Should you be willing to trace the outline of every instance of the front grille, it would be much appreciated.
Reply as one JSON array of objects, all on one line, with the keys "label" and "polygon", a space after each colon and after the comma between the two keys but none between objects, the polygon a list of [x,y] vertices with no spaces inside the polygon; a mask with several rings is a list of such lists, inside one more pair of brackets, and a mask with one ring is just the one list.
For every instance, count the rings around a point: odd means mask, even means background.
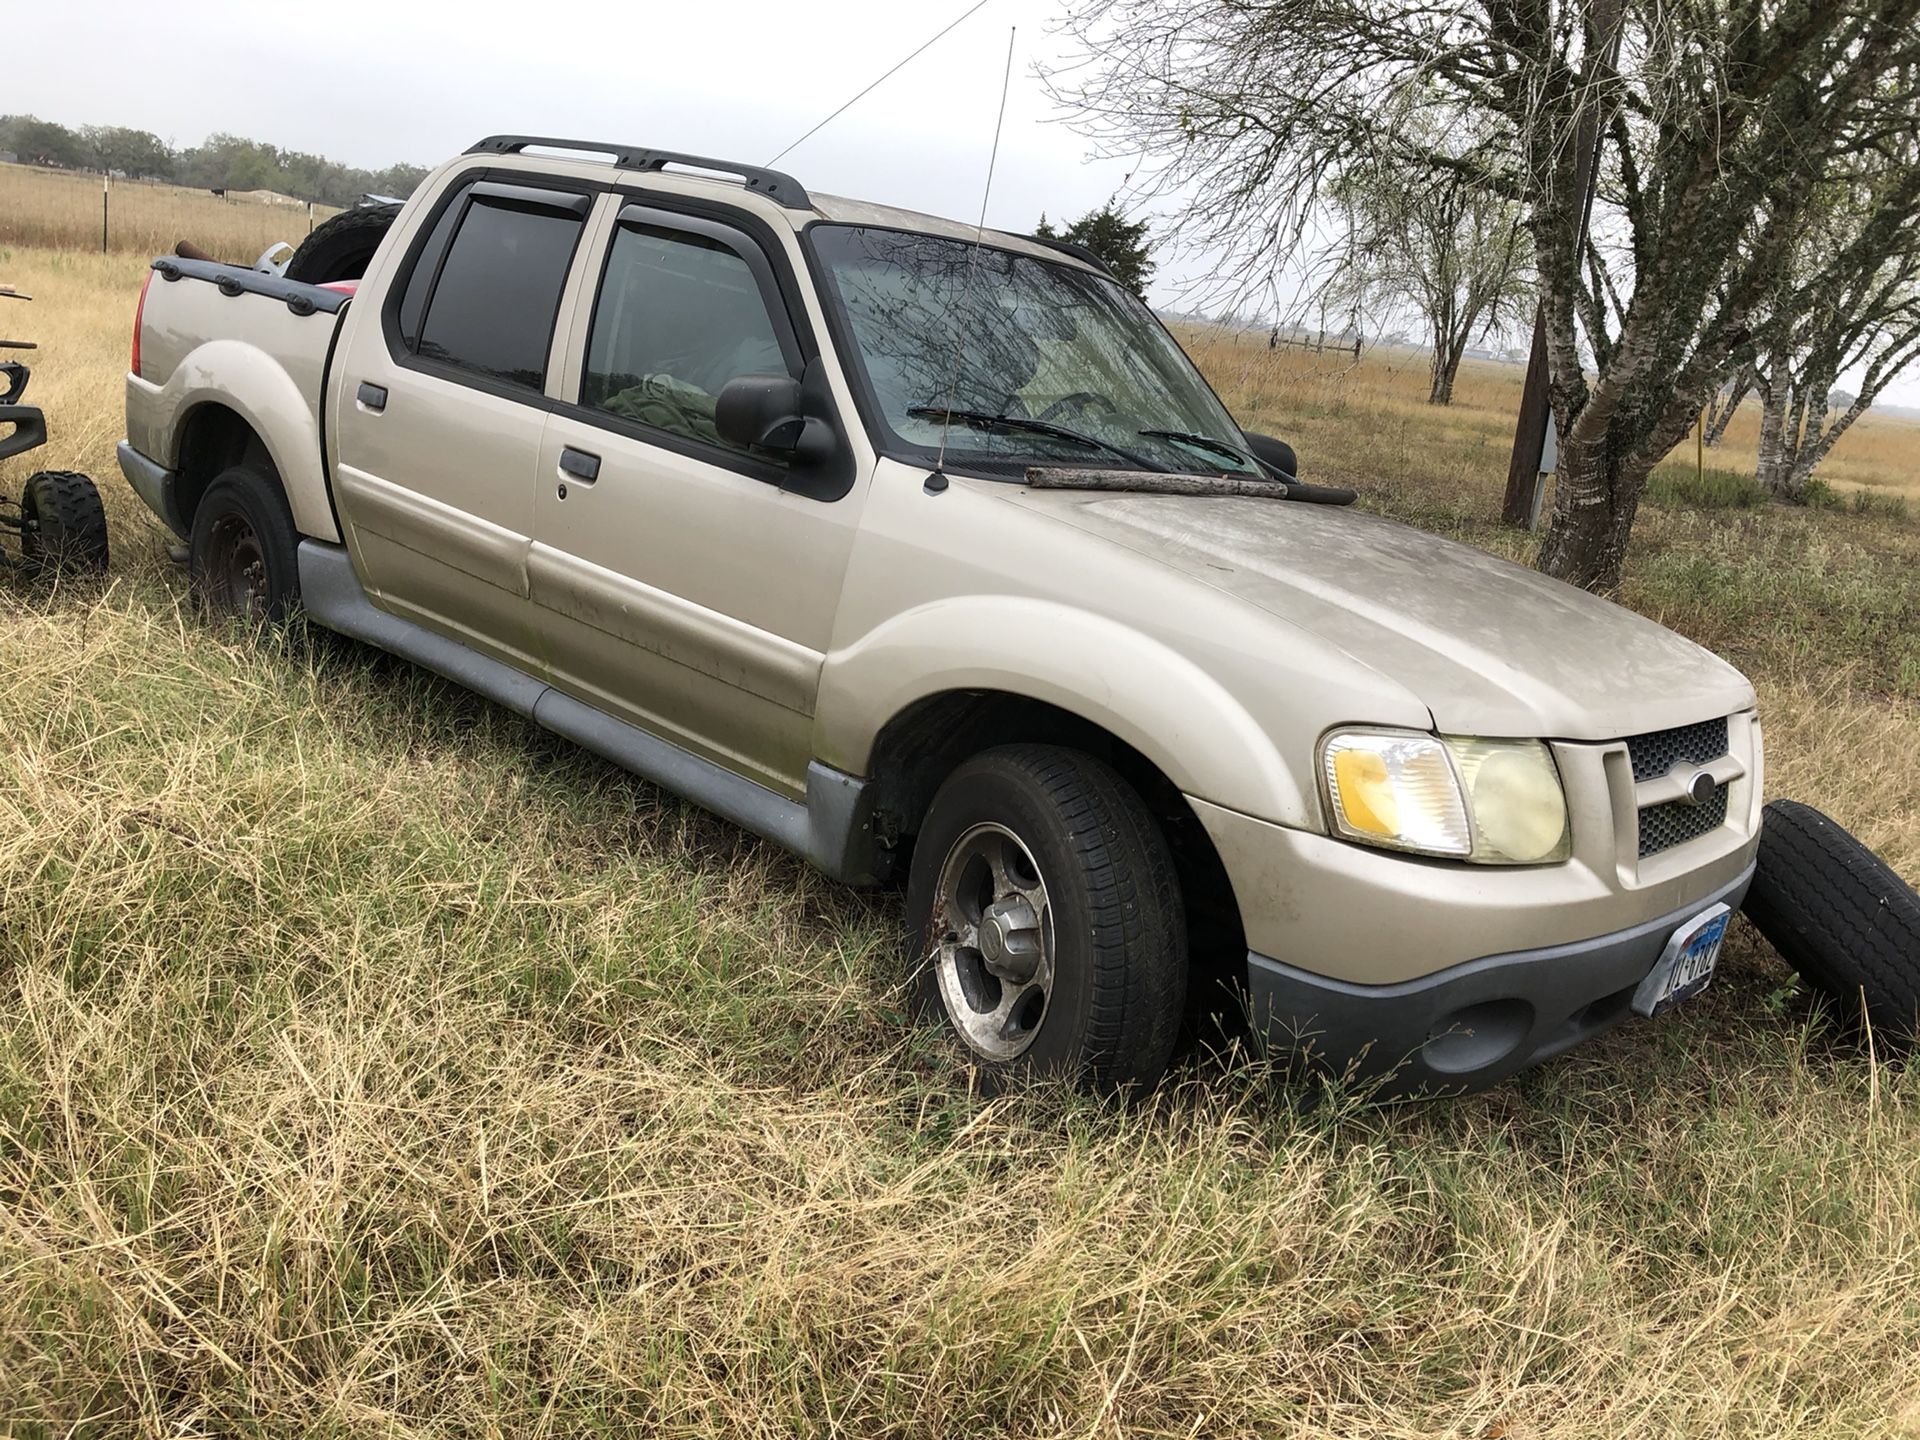
[{"label": "front grille", "polygon": [[1710,800],[1697,805],[1676,801],[1655,805],[1639,811],[1638,855],[1643,859],[1704,835],[1725,823],[1728,809],[1728,789],[1722,786],[1716,788]]},{"label": "front grille", "polygon": [[1635,784],[1663,776],[1678,762],[1701,764],[1723,757],[1729,750],[1729,728],[1727,719],[1723,718],[1632,737],[1627,740]]}]

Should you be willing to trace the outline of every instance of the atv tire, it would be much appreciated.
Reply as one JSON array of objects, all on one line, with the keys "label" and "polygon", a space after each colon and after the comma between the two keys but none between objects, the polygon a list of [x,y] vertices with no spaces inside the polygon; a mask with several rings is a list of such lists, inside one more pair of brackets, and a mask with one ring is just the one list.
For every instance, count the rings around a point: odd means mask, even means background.
[{"label": "atv tire", "polygon": [[357,206],[318,225],[295,250],[284,275],[290,280],[314,285],[362,278],[402,206],[396,204]]},{"label": "atv tire", "polygon": [[1859,840],[1816,809],[1783,799],[1766,805],[1756,875],[1742,908],[1780,955],[1831,1001],[1837,1019],[1852,1030],[1870,1029],[1875,1044],[1895,1053],[1910,1048],[1920,1029],[1920,896]]},{"label": "atv tire", "polygon": [[46,471],[29,476],[20,502],[24,526],[19,537],[24,568],[31,574],[52,578],[105,572],[108,565],[108,532],[104,509],[99,493],[89,477],[78,472]]}]

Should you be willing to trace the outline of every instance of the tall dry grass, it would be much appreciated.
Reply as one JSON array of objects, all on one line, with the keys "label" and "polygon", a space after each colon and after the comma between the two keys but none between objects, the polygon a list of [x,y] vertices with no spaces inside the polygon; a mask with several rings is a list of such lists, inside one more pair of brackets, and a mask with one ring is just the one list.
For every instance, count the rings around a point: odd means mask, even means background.
[{"label": "tall dry grass", "polygon": [[[1504,474],[1524,375],[1523,366],[1464,361],[1451,407],[1428,406],[1428,356],[1408,350],[1376,347],[1355,363],[1351,354],[1317,353],[1287,346],[1270,353],[1261,334],[1182,326],[1181,336],[1237,413],[1271,405],[1283,412],[1288,426],[1311,441],[1301,452],[1362,477],[1414,467],[1438,467],[1446,473],[1431,477],[1479,487],[1491,473]],[[1843,494],[1863,489],[1920,502],[1920,422],[1868,411],[1836,444],[1819,475]],[[1759,407],[1751,398],[1741,406],[1720,444],[1703,453],[1704,468],[1753,476],[1758,445]],[[1678,479],[1696,470],[1696,443],[1689,438],[1661,465],[1661,473]]]},{"label": "tall dry grass", "polygon": [[[188,610],[155,528],[109,476],[117,563],[105,587],[0,595],[0,1434],[1495,1437],[1920,1436],[1920,1080],[1835,1049],[1785,971],[1742,929],[1713,989],[1659,1026],[1633,1025],[1487,1097],[1376,1112],[1278,1089],[1246,1061],[1192,1062],[1153,1103],[1128,1111],[1053,1093],[982,1102],[900,1013],[896,901],[839,890],[788,858],[417,670],[320,635],[214,634]],[[1774,789],[1824,803],[1920,878],[1915,651],[1916,531],[1852,515],[1652,507],[1644,515],[1627,598],[1736,656],[1762,688]],[[1521,555],[1528,543],[1493,526],[1504,459],[1475,463],[1486,423],[1344,389],[1206,360],[1255,425],[1300,437],[1311,469],[1361,480],[1370,506]],[[137,262],[9,250],[0,274],[36,292],[59,460],[108,471]]]},{"label": "tall dry grass", "polygon": [[[146,256],[171,253],[177,242],[185,239],[220,257],[249,263],[279,240],[297,244],[310,227],[340,212],[330,207],[297,208],[225,200],[206,191],[146,182],[105,181],[107,253],[126,252]],[[102,176],[0,163],[0,246],[31,246],[95,253],[102,251]]]}]

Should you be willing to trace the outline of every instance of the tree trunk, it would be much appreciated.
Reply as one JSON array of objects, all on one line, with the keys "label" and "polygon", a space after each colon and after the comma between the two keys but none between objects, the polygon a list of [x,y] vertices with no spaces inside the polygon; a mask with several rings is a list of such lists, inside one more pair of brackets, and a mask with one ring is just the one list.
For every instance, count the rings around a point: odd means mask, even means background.
[{"label": "tree trunk", "polygon": [[1753,367],[1747,366],[1721,391],[1715,393],[1708,405],[1704,438],[1704,448],[1716,448],[1747,394],[1754,388],[1755,380]]},{"label": "tree trunk", "polygon": [[1759,437],[1756,479],[1761,489],[1775,499],[1789,499],[1787,469],[1784,451],[1784,435],[1789,396],[1787,383],[1780,379],[1769,379],[1761,381],[1762,415]]},{"label": "tree trunk", "polygon": [[1559,447],[1552,516],[1537,564],[1544,573],[1589,590],[1607,592],[1617,589],[1638,501],[1651,466],[1630,471],[1616,454],[1605,434],[1596,441],[1574,441],[1564,437]]},{"label": "tree trunk", "polygon": [[1455,381],[1464,351],[1464,343],[1457,344],[1442,320],[1436,319],[1434,326],[1434,345],[1430,391],[1428,403],[1432,405],[1447,405],[1451,403]]}]

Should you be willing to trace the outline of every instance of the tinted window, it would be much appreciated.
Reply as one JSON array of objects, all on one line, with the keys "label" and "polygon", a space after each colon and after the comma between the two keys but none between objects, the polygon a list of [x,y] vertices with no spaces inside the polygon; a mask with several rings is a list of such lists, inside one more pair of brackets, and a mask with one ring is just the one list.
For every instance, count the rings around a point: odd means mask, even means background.
[{"label": "tinted window", "polygon": [[464,194],[456,197],[441,214],[420,253],[403,293],[398,315],[402,341],[407,351],[418,349],[420,323],[429,293],[454,229],[464,209]]},{"label": "tinted window", "polygon": [[729,247],[700,235],[628,224],[617,231],[592,327],[582,401],[586,406],[693,439],[724,446],[714,424],[715,398],[728,381],[745,375],[790,373],[762,292],[747,261]]},{"label": "tinted window", "polygon": [[582,223],[579,217],[512,205],[476,195],[455,235],[429,302],[417,353],[502,381],[537,389],[542,387],[560,296]]}]

